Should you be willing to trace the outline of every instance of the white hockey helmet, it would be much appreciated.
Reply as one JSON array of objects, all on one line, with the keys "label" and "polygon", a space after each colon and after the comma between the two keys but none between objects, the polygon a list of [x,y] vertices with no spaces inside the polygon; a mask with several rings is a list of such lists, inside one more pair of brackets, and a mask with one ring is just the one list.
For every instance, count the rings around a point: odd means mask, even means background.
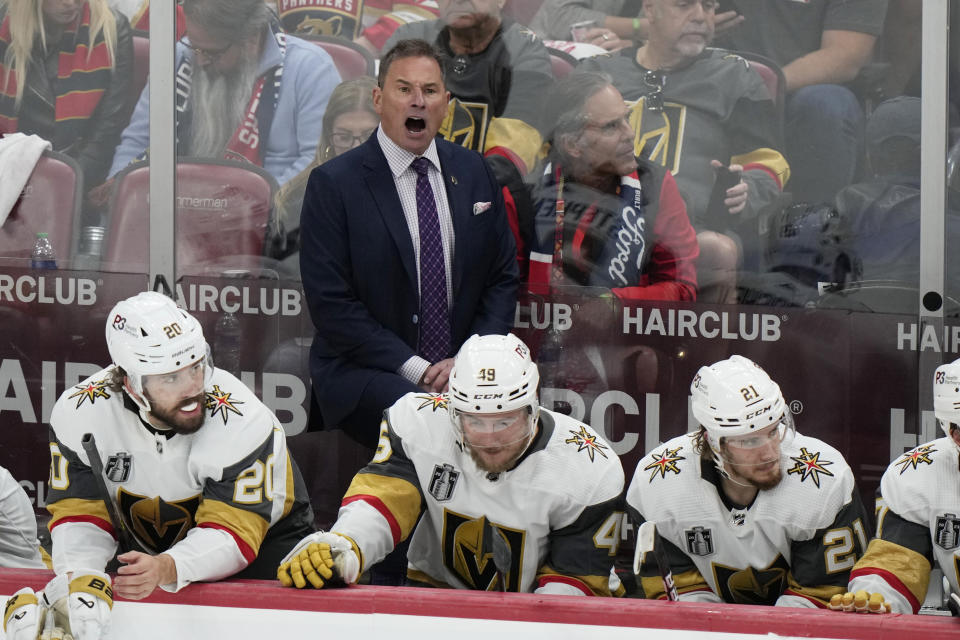
[{"label": "white hockey helmet", "polygon": [[783,423],[785,429],[782,435],[784,439],[793,432],[793,421],[779,387],[759,365],[741,355],[735,355],[711,365],[701,367],[691,383],[692,405],[693,415],[706,431],[708,443],[712,450],[722,457],[720,444],[723,438],[739,437],[755,433],[769,426]]},{"label": "white hockey helmet", "polygon": [[934,410],[936,418],[945,434],[950,438],[950,424],[960,425],[960,358],[950,363],[944,364],[937,368],[934,375],[933,391],[934,399]]},{"label": "white hockey helmet", "polygon": [[537,365],[531,361],[529,348],[518,338],[511,333],[507,335],[472,335],[462,346],[456,357],[449,378],[449,399],[448,403],[451,419],[459,429],[459,413],[479,413],[486,414],[505,413],[521,408],[528,408],[532,428],[538,418],[539,406],[537,395],[539,376]]},{"label": "white hockey helmet", "polygon": [[118,302],[110,312],[105,327],[107,347],[114,363],[125,371],[133,389],[140,398],[133,398],[147,411],[151,410],[143,392],[143,376],[171,373],[197,362],[205,362],[205,385],[209,384],[213,374],[213,366],[200,323],[186,311],[178,307],[172,299],[160,293],[147,291]]}]

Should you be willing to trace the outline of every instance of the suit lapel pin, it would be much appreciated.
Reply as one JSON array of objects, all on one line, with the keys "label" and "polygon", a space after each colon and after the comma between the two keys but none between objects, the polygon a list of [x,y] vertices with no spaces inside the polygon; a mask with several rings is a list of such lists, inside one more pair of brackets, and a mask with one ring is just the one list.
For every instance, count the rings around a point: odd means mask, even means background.
[{"label": "suit lapel pin", "polygon": [[450,178],[451,182],[453,185],[457,185],[458,183],[457,179],[455,176],[451,176]]}]

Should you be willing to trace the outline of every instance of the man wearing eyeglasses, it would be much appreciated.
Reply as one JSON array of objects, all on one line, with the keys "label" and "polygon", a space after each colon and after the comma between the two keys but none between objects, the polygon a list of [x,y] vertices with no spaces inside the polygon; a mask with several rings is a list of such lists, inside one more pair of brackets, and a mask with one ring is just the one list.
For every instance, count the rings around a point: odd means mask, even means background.
[{"label": "man wearing eyeglasses", "polygon": [[[584,60],[583,67],[608,73],[632,109],[631,122],[636,132],[635,152],[667,168],[675,177],[698,235],[701,251],[698,273],[702,301],[731,303],[736,301],[736,270],[742,258],[741,244],[750,237],[736,238],[747,221],[754,221],[776,202],[789,176],[789,167],[781,152],[780,133],[775,104],[760,76],[741,58],[707,48],[715,32],[716,0],[644,0],[644,10],[650,22],[650,37],[644,45],[615,56]],[[713,186],[723,176],[728,182],[710,207]]]},{"label": "man wearing eyeglasses", "polygon": [[[322,129],[322,118],[331,93],[341,79],[330,56],[319,47],[283,33],[274,12],[261,0],[185,0],[186,35],[176,47],[176,132],[179,155],[208,158],[224,158],[258,165],[274,176],[281,185],[304,169],[312,160]],[[148,157],[149,135],[149,86],[142,93],[129,126],[124,131],[111,168],[111,176],[133,161]]]},{"label": "man wearing eyeglasses", "polygon": [[[697,431],[674,438],[650,452],[639,462],[626,496],[628,512],[636,525],[654,521],[659,536],[655,542],[664,552],[680,600],[816,608],[825,608],[833,595],[845,593],[851,568],[866,548],[867,515],[855,485],[853,474],[840,452],[821,440],[796,434],[791,412],[778,386],[762,368],[744,356],[736,355],[700,369],[691,383],[693,417],[701,424]],[[640,583],[647,598],[665,598],[666,592],[660,570],[650,553],[640,563]]]}]

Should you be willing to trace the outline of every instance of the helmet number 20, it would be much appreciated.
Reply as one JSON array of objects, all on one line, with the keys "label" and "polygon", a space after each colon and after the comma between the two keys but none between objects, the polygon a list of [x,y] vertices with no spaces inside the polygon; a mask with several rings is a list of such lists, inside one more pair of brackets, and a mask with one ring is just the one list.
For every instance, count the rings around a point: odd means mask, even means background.
[{"label": "helmet number 20", "polygon": [[478,380],[489,382],[494,382],[496,375],[494,368],[483,368],[479,370],[477,376]]},{"label": "helmet number 20", "polygon": [[182,334],[182,330],[178,323],[173,323],[162,328],[167,337],[171,339],[175,338],[177,336]]}]

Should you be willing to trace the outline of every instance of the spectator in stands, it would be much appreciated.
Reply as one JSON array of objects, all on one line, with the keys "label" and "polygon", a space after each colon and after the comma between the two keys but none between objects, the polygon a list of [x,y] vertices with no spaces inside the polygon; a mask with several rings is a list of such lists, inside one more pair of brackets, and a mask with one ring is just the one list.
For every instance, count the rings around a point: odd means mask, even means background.
[{"label": "spectator in stands", "polygon": [[581,422],[541,407],[538,402],[539,373],[526,345],[513,335],[472,336],[458,353],[450,378],[450,396],[409,393],[385,412],[376,455],[352,480],[333,530],[307,536],[288,555],[277,576],[285,587],[320,588],[354,583],[365,566],[378,561],[401,540],[411,539],[406,575],[415,585],[453,588],[563,595],[622,595],[622,586],[610,575],[619,540],[615,533],[624,478],[619,459],[602,437]]},{"label": "spectator in stands", "polygon": [[[790,171],[781,153],[775,105],[761,78],[742,58],[706,48],[714,33],[715,0],[701,0],[680,4],[670,0],[644,0],[644,10],[651,24],[650,37],[642,47],[624,50],[620,55],[583,60],[581,67],[607,72],[631,107],[630,121],[636,133],[634,151],[673,172],[697,233],[701,256],[698,265],[699,300],[730,303],[736,301],[736,271],[742,258],[743,244],[752,240],[745,222],[754,221],[777,203]],[[741,178],[723,193],[719,217],[707,216],[716,172],[722,166]]]},{"label": "spectator in stands", "polygon": [[368,0],[364,3],[362,23],[364,28],[361,34],[355,41],[376,56],[383,50],[387,41],[400,26],[412,22],[436,19],[439,14],[436,0]]},{"label": "spectator in stands", "polygon": [[315,160],[304,170],[284,185],[278,192],[275,199],[277,216],[280,227],[279,243],[272,251],[274,257],[287,260],[299,280],[300,215],[309,175],[315,167],[365,142],[376,129],[380,119],[373,105],[373,90],[377,82],[371,77],[363,76],[342,83],[333,91],[323,117],[323,125],[321,137],[317,147]]},{"label": "spectator in stands", "polygon": [[[544,0],[529,26],[541,37],[547,40],[567,40],[576,39],[571,31],[573,25],[587,21],[594,21],[594,26],[587,30],[582,40],[612,51],[628,46],[630,42],[640,42],[648,37],[649,23],[642,11],[642,0]],[[716,15],[716,28],[718,32],[733,27],[743,19],[734,11],[724,11]]]},{"label": "spectator in stands", "polygon": [[[696,296],[696,275],[697,241],[672,175],[657,163],[635,157],[629,113],[620,93],[614,88],[608,75],[591,72],[576,72],[559,81],[547,97],[545,118],[552,132],[547,136],[551,151],[546,162],[537,169],[531,232],[524,234],[531,238],[529,280],[530,291],[547,294],[551,283],[605,288],[621,299],[658,300],[694,300]],[[562,235],[562,279],[553,275],[558,233]]]},{"label": "spectator in stands", "polygon": [[[920,209],[921,98],[902,96],[880,103],[869,116],[866,126],[867,163],[872,175],[869,179],[842,189],[836,199],[838,212],[849,221],[857,254],[861,260],[864,280],[886,280],[899,282],[915,288],[919,286],[920,272]],[[960,193],[956,191],[957,184],[951,184],[947,194],[947,207],[944,221],[947,238],[956,238],[960,233]],[[945,276],[948,282],[960,282],[960,255],[950,250],[945,257]],[[898,309],[893,306],[874,310],[909,313],[911,309]],[[957,178],[957,166],[951,163],[953,181]],[[917,297],[911,298],[912,310],[916,311]]]},{"label": "spectator in stands", "polygon": [[[247,161],[261,166],[282,184],[301,172],[313,159],[328,98],[340,79],[331,57],[318,46],[283,33],[271,9],[261,0],[184,0],[187,36],[176,48],[177,90],[177,126],[178,152],[182,155]],[[149,86],[142,93],[129,126],[125,129],[110,172],[114,175],[132,161],[146,157],[149,143]]]},{"label": "spectator in stands", "polygon": [[788,97],[786,108],[786,152],[794,174],[791,191],[796,199],[818,202],[832,202],[837,192],[855,179],[863,147],[864,114],[854,93],[844,85],[854,79],[871,57],[875,40],[882,30],[888,0],[813,0],[806,2],[786,0],[731,0],[731,5],[746,19],[737,28],[726,33],[716,44],[727,48],[760,54],[773,60],[783,69]]},{"label": "spectator in stands", "polygon": [[54,150],[66,153],[78,161],[88,186],[99,184],[106,176],[128,112],[133,57],[132,34],[126,17],[110,9],[105,0],[10,0],[0,4],[0,134],[18,132],[37,135],[51,142]]},{"label": "spectator in stands", "polygon": [[376,445],[382,412],[400,397],[410,391],[444,392],[454,353],[470,334],[506,333],[512,324],[516,299],[516,247],[509,230],[498,184],[480,155],[434,137],[446,114],[449,95],[445,89],[440,54],[425,41],[401,41],[382,59],[373,103],[382,120],[376,134],[359,147],[313,169],[308,182],[301,217],[301,269],[306,300],[316,332],[311,351],[312,386],[326,427],[341,427],[354,439],[371,448]]},{"label": "spectator in stands", "polygon": [[553,80],[549,56],[541,41],[529,29],[501,15],[502,0],[439,0],[440,16],[437,20],[415,22],[401,26],[387,43],[388,47],[403,39],[422,39],[434,44],[446,57],[444,68],[447,88],[455,99],[451,101],[448,115],[440,132],[444,138],[480,152],[489,157],[500,156],[492,163],[502,185],[508,182],[506,160],[511,163],[522,176],[533,167],[542,140],[537,129],[541,101]]}]

